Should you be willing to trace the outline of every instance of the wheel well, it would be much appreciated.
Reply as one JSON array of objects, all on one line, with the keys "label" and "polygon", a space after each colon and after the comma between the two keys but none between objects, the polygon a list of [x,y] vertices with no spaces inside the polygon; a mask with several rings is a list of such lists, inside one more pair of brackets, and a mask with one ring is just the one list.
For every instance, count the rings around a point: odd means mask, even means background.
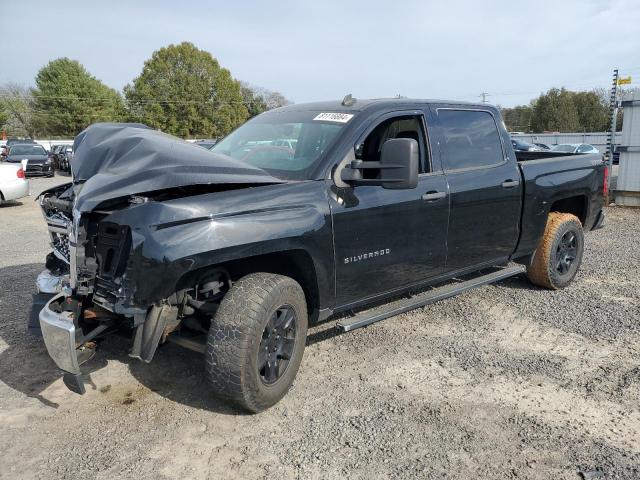
[{"label": "wheel well", "polygon": [[572,197],[561,199],[554,202],[551,206],[550,211],[554,212],[569,213],[575,215],[584,226],[586,219],[586,213],[587,198],[584,196],[575,196]]},{"label": "wheel well", "polygon": [[319,293],[314,264],[309,254],[302,250],[293,250],[248,257],[220,264],[210,266],[188,274],[179,281],[180,289],[197,282],[196,278],[200,278],[210,270],[223,270],[227,272],[232,282],[252,273],[263,272],[284,275],[294,279],[300,284],[305,294],[310,320],[315,321],[318,315],[319,307]]}]

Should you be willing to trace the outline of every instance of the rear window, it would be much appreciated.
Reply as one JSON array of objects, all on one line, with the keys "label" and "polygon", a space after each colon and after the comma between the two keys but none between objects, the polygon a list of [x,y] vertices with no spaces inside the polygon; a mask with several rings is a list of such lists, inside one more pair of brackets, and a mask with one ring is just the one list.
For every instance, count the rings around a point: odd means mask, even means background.
[{"label": "rear window", "polygon": [[447,171],[496,165],[504,161],[502,146],[499,133],[493,117],[490,113],[482,111],[438,109],[438,118],[443,136],[443,157],[444,167]]}]

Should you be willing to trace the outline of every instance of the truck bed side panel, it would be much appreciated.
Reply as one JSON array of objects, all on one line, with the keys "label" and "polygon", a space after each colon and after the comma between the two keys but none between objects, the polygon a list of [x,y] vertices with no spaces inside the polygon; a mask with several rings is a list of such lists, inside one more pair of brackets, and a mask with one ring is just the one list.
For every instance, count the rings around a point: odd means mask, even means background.
[{"label": "truck bed side panel", "polygon": [[598,214],[604,205],[603,190],[604,172],[605,166],[600,155],[578,155],[570,157],[555,157],[544,159],[519,162],[524,182],[524,196],[521,231],[521,236],[513,258],[529,255],[533,253],[544,231],[548,214],[554,202],[567,198],[578,197],[584,200],[584,231],[590,230],[593,226]]}]

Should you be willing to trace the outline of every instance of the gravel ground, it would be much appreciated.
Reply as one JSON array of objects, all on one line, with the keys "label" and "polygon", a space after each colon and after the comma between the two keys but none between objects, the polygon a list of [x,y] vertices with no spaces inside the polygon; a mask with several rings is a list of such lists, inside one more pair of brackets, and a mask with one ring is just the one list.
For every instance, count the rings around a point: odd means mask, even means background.
[{"label": "gravel ground", "polygon": [[[0,478],[139,478],[328,478],[476,478],[577,479],[580,471],[601,470],[608,479],[640,479],[640,209],[607,208],[607,228],[587,235],[584,262],[575,282],[564,291],[552,292],[534,288],[521,277],[486,287],[348,334],[334,336],[331,322],[311,329],[307,350],[294,388],[276,407],[258,415],[245,415],[213,400],[204,376],[201,356],[173,345],[163,346],[148,366],[127,357],[128,340],[110,337],[90,363],[92,384],[83,398],[66,390],[39,337],[28,334],[24,326],[31,306],[34,280],[48,251],[46,231],[36,204],[28,199],[0,208],[3,248],[0,254],[0,443]],[[66,179],[59,178],[32,180],[33,193]]]}]

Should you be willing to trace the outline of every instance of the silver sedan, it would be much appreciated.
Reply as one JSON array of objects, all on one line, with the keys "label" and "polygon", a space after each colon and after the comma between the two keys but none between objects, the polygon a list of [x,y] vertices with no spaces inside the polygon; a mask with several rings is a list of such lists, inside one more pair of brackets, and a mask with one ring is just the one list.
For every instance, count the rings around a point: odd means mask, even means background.
[{"label": "silver sedan", "polygon": [[23,166],[20,164],[16,164],[0,163],[0,201],[7,201],[19,199],[29,195],[29,183],[25,176]]},{"label": "silver sedan", "polygon": [[592,145],[588,144],[562,144],[556,145],[551,148],[552,151],[555,151],[569,153],[600,153],[598,149]]}]

